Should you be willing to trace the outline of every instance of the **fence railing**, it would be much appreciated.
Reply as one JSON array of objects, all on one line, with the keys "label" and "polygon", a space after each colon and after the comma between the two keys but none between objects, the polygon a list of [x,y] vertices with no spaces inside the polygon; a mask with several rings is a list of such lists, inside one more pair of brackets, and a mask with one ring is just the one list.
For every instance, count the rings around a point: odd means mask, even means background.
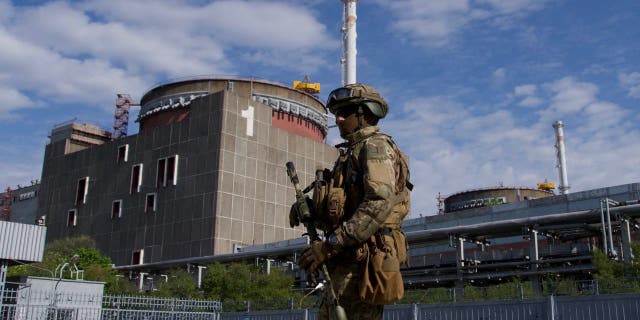
[{"label": "fence railing", "polygon": [[[477,302],[434,304],[400,304],[385,306],[383,320],[448,320],[452,319],[469,320],[614,320],[640,319],[640,294],[617,295],[571,296],[560,297],[550,296],[543,299]],[[221,313],[220,320],[243,320],[247,319],[256,320],[316,320],[318,315],[317,309],[303,309],[297,310],[263,311],[227,313]]]},{"label": "fence railing", "polygon": [[[247,301],[222,301],[166,298],[145,296],[91,295],[47,290],[41,291],[9,288],[3,293],[0,306],[0,320],[11,319],[107,319],[213,319],[222,312],[226,314],[272,314],[276,313],[307,314],[306,319],[313,319],[320,302],[320,293],[303,298],[300,294],[280,299],[267,299]],[[507,283],[488,287],[438,288],[417,289],[407,290],[404,299],[392,306],[387,307],[388,312],[405,314],[418,307],[427,311],[432,306],[447,309],[451,305],[482,303],[492,305],[536,305],[540,301],[547,301],[552,296],[558,301],[577,301],[581,299],[597,299],[614,295],[640,297],[640,279],[610,279],[606,280],[564,281],[540,281],[539,290],[535,290],[530,282]],[[640,311],[640,305],[625,303],[622,308],[635,307]]]},{"label": "fence railing", "polygon": [[194,300],[141,296],[125,296],[94,294],[85,294],[74,292],[58,292],[54,290],[35,290],[27,286],[17,288],[8,288],[0,293],[0,320],[29,320],[33,319],[56,320],[72,320],[84,319],[91,320],[140,319],[201,320],[206,319],[217,320],[222,309],[221,301],[209,300]]},{"label": "fence railing", "polygon": [[[541,280],[537,287],[531,282],[513,282],[481,287],[466,285],[464,287],[412,289],[405,291],[405,297],[395,304],[439,304],[469,302],[478,302],[524,300],[544,299],[550,296],[588,296],[612,294],[640,293],[640,279],[616,279],[582,280],[577,281],[569,280]],[[222,301],[222,312],[242,312],[309,309],[313,309],[319,307],[321,291],[304,298],[300,295],[286,298],[238,301]]]}]

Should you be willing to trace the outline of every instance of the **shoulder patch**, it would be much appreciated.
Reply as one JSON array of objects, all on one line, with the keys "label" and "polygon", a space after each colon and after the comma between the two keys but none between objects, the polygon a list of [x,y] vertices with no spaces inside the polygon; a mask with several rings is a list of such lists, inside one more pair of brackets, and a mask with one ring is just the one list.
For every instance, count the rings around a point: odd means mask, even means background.
[{"label": "shoulder patch", "polygon": [[382,136],[376,136],[367,140],[365,146],[367,159],[371,160],[374,159],[389,159],[393,157],[393,150],[391,146],[387,140]]}]

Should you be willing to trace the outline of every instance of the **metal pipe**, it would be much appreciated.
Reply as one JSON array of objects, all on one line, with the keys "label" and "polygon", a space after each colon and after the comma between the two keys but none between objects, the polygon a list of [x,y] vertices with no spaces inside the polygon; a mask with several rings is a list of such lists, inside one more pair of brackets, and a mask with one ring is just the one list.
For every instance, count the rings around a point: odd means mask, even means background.
[{"label": "metal pipe", "polygon": [[556,146],[558,164],[557,164],[559,176],[560,183],[558,189],[561,195],[567,194],[570,188],[567,177],[566,158],[564,139],[563,129],[564,125],[562,121],[557,121],[553,124],[556,134]]},{"label": "metal pipe", "polygon": [[[415,231],[406,233],[407,240],[410,245],[424,242],[448,241],[451,234],[465,234],[469,238],[482,234],[491,234],[493,238],[503,235],[520,235],[522,231],[522,226],[530,226],[538,224],[571,223],[581,222],[594,223],[598,222],[598,209],[551,214],[543,216],[512,219],[467,225]],[[298,260],[294,253],[308,247],[308,242],[305,237],[296,239],[288,240],[288,244],[253,251],[196,257],[191,257],[159,262],[155,262],[133,265],[126,265],[114,267],[115,270],[146,270],[161,269],[186,263],[204,263],[240,261],[253,258],[257,256],[274,256],[294,254],[294,260]],[[621,206],[611,208],[612,212],[626,215],[632,218],[640,217],[640,204]]]},{"label": "metal pipe", "polygon": [[624,219],[621,227],[622,245],[623,261],[626,263],[631,263],[633,256],[631,245],[630,228],[630,223],[628,219]]},{"label": "metal pipe", "polygon": [[[553,214],[542,216],[495,221],[461,226],[448,227],[436,229],[430,229],[410,232],[406,232],[407,239],[409,244],[422,241],[433,241],[448,240],[450,234],[465,234],[468,239],[480,235],[492,235],[493,238],[503,235],[516,235],[521,234],[522,226],[529,226],[539,224],[545,224],[582,221],[587,222],[597,222],[599,211],[596,209]],[[611,208],[612,212],[624,213],[632,217],[640,217],[640,205],[632,205]]]},{"label": "metal pipe", "polygon": [[610,213],[609,199],[607,198],[605,199],[606,205],[606,215],[608,227],[609,244],[611,256],[617,256],[617,252],[616,251],[613,243],[612,232],[612,227]]},{"label": "metal pipe", "polygon": [[601,198],[600,203],[600,213],[601,221],[602,237],[602,241],[604,252],[607,256],[609,254],[608,247],[608,242],[607,237],[605,220],[604,215],[604,208],[603,201]]},{"label": "metal pipe", "polygon": [[343,25],[342,29],[343,37],[343,49],[341,61],[342,67],[342,85],[344,85],[356,83],[356,57],[357,53],[356,44],[357,35],[356,28],[356,22],[357,18],[356,11],[356,5],[359,0],[342,0],[344,5],[343,12]]}]

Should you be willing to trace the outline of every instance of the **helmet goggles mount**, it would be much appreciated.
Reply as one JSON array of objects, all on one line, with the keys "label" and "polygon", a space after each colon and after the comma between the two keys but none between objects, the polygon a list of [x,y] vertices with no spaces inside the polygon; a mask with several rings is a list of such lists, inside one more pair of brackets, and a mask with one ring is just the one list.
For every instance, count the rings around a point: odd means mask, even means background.
[{"label": "helmet goggles mount", "polygon": [[[326,105],[330,112],[334,114],[339,113],[339,110],[346,108],[353,108],[359,106],[365,107],[374,115],[379,118],[383,118],[387,114],[388,106],[384,100],[373,88],[359,84],[350,85],[333,90],[329,95]],[[372,92],[367,92],[369,88]],[[344,113],[348,114],[349,112]]]}]

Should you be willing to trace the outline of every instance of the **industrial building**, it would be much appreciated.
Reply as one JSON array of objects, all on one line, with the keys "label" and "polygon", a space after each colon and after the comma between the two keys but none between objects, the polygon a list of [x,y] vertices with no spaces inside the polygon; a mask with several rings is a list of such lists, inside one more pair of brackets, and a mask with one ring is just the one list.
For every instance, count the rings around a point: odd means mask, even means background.
[{"label": "industrial building", "polygon": [[37,200],[40,184],[39,180],[32,180],[30,185],[26,186],[17,185],[15,189],[9,187],[0,193],[0,205],[1,215],[0,220],[28,224],[34,224],[41,218],[38,214]]},{"label": "industrial building", "polygon": [[244,246],[275,242],[300,237],[304,229],[293,229],[288,226],[289,208],[294,199],[294,192],[286,174],[285,163],[290,160],[295,163],[303,183],[311,183],[317,166],[330,167],[337,156],[337,150],[323,142],[327,132],[327,112],[322,102],[309,92],[261,80],[233,78],[199,78],[159,85],[145,93],[140,102],[139,134],[127,136],[129,107],[135,105],[127,99],[118,99],[114,134],[85,125],[70,123],[53,129],[50,142],[46,147],[38,204],[39,213],[45,215],[48,228],[47,241],[74,235],[85,234],[94,238],[99,249],[111,257],[116,265],[132,265],[231,253]]},{"label": "industrial building", "polygon": [[444,199],[444,213],[448,213],[463,210],[481,207],[490,206],[535,199],[553,196],[553,191],[523,187],[494,187],[492,188],[485,188],[465,191],[450,195]]}]

